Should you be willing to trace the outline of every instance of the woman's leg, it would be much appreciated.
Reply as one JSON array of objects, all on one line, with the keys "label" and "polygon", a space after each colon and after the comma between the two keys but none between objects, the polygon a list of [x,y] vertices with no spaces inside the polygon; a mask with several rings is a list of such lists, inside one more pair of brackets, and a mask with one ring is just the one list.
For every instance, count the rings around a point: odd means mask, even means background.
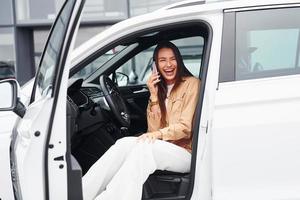
[{"label": "woman's leg", "polygon": [[111,180],[104,191],[98,196],[97,196],[96,200],[112,200],[116,199],[121,200],[140,200],[142,196],[142,188],[144,183],[147,179],[149,175],[157,169],[164,170],[168,170],[178,172],[188,172],[190,169],[191,154],[187,151],[180,147],[165,141],[158,140],[153,143],[143,142],[137,143],[127,157],[118,171],[115,175]]},{"label": "woman's leg", "polygon": [[100,193],[104,190],[106,186],[112,178],[122,165],[124,161],[129,154],[133,147],[136,143],[136,137],[125,137],[120,139],[110,148],[105,153],[89,170],[82,178],[83,192],[83,200],[92,200]]},{"label": "woman's leg", "polygon": [[191,153],[190,153],[185,149],[174,144],[165,141],[159,140],[152,144],[153,157],[157,165],[157,169],[162,170],[172,171],[174,172],[185,173],[190,171],[191,159]]}]

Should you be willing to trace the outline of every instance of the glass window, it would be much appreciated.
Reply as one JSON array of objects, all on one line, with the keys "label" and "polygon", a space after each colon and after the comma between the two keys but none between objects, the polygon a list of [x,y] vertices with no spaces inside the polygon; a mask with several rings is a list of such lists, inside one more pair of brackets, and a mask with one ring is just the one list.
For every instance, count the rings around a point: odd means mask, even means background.
[{"label": "glass window", "polygon": [[72,77],[73,78],[81,78],[85,79],[89,77],[92,74],[99,68],[115,56],[120,52],[126,48],[127,48],[126,46],[122,46],[120,45],[108,51],[96,59],[94,60],[79,71],[75,73]]},{"label": "glass window", "polygon": [[[129,86],[130,85],[137,85],[146,83],[151,73],[151,68],[153,61],[152,57],[155,46],[149,48],[144,50],[133,57],[119,67],[116,71],[123,74],[129,78]],[[197,36],[198,37],[193,37],[175,40],[172,41],[179,49],[182,55],[185,65],[194,76],[199,77],[201,64],[201,60],[203,51],[204,39],[203,37]],[[96,59],[74,74],[71,78],[81,78],[86,79],[93,74],[100,68],[110,61],[115,62],[119,59],[123,57],[137,47],[138,45],[136,42],[127,46],[120,45],[106,52]],[[128,83],[127,81],[118,81],[118,85],[121,86],[127,85]],[[125,76],[119,76],[122,78]],[[124,85],[121,84],[124,83]]]},{"label": "glass window", "polygon": [[[46,43],[49,32],[49,29],[38,29],[34,30],[34,49],[35,65],[37,69],[45,44],[47,44]],[[76,37],[75,48],[79,46],[83,43],[90,39],[94,36],[101,32],[110,26],[94,26],[92,27],[80,27],[78,31],[78,33]]]},{"label": "glass window", "polygon": [[[59,11],[62,5],[65,0],[16,0],[17,19],[19,23],[28,23],[28,22],[32,23],[37,22],[37,23],[44,22],[52,22],[55,18],[56,15]],[[127,11],[127,1],[123,0],[124,1],[114,0],[86,0],[83,11],[83,21],[95,21],[108,20],[106,19],[113,20],[120,20],[128,18]]]},{"label": "glass window", "polygon": [[14,42],[14,37],[13,28],[0,28],[0,66],[10,67],[14,72],[15,69],[15,61]]},{"label": "glass window", "polygon": [[42,30],[35,30],[33,31],[34,45],[34,57],[36,69],[37,69],[39,64],[42,53],[44,49],[45,45],[46,44],[50,29],[44,29]]},{"label": "glass window", "polygon": [[119,1],[121,0],[87,0],[84,7],[83,12],[83,21],[88,20],[88,21],[93,20],[97,20],[97,21],[101,20],[114,19],[118,20],[127,18],[127,1],[125,0]]},{"label": "glass window", "polygon": [[32,22],[30,23],[39,22],[53,22],[62,5],[64,1],[65,0],[50,0],[52,1],[46,0],[16,0],[17,21],[21,23]]},{"label": "glass window", "polygon": [[41,63],[39,71],[37,75],[37,81],[36,98],[47,95],[47,94],[52,92],[53,86],[53,82],[56,75],[55,71],[61,52],[62,41],[66,38],[62,37],[65,35],[66,29],[70,19],[70,15],[74,2],[69,0],[67,2],[63,11],[59,17],[53,29],[44,53]]},{"label": "glass window", "polygon": [[12,7],[12,1],[10,0],[1,0],[0,13],[0,25],[6,25],[13,24],[13,20]]},{"label": "glass window", "polygon": [[237,80],[257,78],[277,76],[300,73],[299,59],[300,51],[299,53],[300,45],[300,22],[297,20],[300,16],[300,8],[289,8],[287,9],[282,9],[258,11],[240,12],[236,13],[236,78]]},{"label": "glass window", "polygon": [[[121,66],[117,71],[126,74],[129,78],[129,84],[132,85],[145,84],[151,74],[153,59],[152,57],[155,46],[147,49],[138,54],[134,57]],[[171,41],[179,48],[181,54],[185,65],[188,69],[194,76],[199,77],[201,64],[201,60],[203,51],[204,39],[203,37],[197,36],[198,37],[193,37],[175,40]]]},{"label": "glass window", "polygon": [[170,4],[181,1],[182,0],[150,0],[152,1],[146,0],[130,0],[130,14],[131,16],[135,16],[148,13],[156,10]]},{"label": "glass window", "polygon": [[[128,61],[116,70],[118,72],[125,74],[129,77],[129,84],[131,85],[135,85],[144,83],[144,76],[147,76],[147,72],[148,68],[151,70],[152,59],[152,55],[154,50],[154,46],[141,52]],[[119,83],[118,84],[121,86]]]}]

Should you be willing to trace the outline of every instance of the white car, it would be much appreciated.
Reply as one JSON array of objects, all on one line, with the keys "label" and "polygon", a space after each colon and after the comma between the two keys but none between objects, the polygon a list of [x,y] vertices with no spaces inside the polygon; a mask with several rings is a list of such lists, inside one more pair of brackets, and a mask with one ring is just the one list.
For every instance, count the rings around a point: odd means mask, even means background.
[{"label": "white car", "polygon": [[32,89],[31,95],[27,104],[17,99],[18,88],[15,80],[11,78],[0,80],[0,112],[14,111],[19,116],[16,122],[0,117],[1,127],[5,127],[0,134],[0,199],[47,200],[82,199],[81,178],[95,161],[119,138],[146,131],[146,119],[145,112],[149,95],[147,88],[142,81],[131,82],[139,78],[152,55],[151,50],[160,40],[169,40],[177,44],[192,44],[192,49],[199,47],[199,62],[191,72],[201,79],[200,98],[194,115],[192,160],[190,173],[184,174],[162,171],[158,171],[149,177],[143,188],[143,199],[162,200],[172,199],[233,200],[247,199],[276,200],[300,200],[300,87],[300,0],[233,1],[206,3],[202,1],[187,1],[174,4],[149,14],[128,19],[113,26],[91,39],[73,51],[73,47],[84,0],[67,0],[57,17],[48,39]]}]

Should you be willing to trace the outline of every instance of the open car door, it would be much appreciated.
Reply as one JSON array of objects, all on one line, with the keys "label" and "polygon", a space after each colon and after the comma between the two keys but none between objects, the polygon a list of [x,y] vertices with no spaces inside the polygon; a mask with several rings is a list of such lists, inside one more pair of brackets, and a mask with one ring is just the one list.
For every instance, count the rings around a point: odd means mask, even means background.
[{"label": "open car door", "polygon": [[[70,60],[69,56],[72,49],[78,27],[79,17],[85,0],[67,0],[64,4],[56,19],[52,28],[42,56],[36,77],[29,105],[23,118],[18,121],[14,129],[13,138],[11,146],[11,160],[13,185],[15,198],[18,199],[28,200],[37,199],[41,200],[48,199],[53,200],[76,199],[82,199],[80,178],[70,184],[70,176],[74,176],[74,164],[68,151],[68,145],[66,125],[66,99]],[[71,192],[77,192],[75,195]]]}]

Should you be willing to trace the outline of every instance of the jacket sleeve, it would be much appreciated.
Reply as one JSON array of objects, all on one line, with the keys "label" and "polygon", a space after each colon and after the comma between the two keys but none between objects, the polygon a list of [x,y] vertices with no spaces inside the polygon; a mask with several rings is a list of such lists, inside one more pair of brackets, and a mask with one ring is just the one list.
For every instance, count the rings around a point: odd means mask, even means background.
[{"label": "jacket sleeve", "polygon": [[186,93],[183,98],[183,105],[182,110],[180,116],[178,120],[173,122],[169,122],[169,126],[158,130],[162,133],[162,139],[165,140],[169,140],[171,141],[183,139],[188,139],[191,137],[191,133],[193,118],[196,107],[198,101],[200,81],[199,79],[194,79],[189,84],[187,88]]},{"label": "jacket sleeve", "polygon": [[160,127],[161,115],[160,110],[159,110],[156,112],[152,112],[150,109],[150,104],[148,104],[147,111],[147,120],[148,128],[148,132],[158,131]]}]

